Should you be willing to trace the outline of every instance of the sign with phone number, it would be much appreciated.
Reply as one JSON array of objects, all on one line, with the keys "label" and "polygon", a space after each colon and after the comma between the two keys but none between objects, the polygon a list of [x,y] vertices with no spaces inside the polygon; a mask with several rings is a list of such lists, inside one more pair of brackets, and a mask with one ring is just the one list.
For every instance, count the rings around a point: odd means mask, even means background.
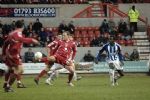
[{"label": "sign with phone number", "polygon": [[0,8],[0,17],[56,17],[56,8],[54,7],[51,7],[47,8]]}]

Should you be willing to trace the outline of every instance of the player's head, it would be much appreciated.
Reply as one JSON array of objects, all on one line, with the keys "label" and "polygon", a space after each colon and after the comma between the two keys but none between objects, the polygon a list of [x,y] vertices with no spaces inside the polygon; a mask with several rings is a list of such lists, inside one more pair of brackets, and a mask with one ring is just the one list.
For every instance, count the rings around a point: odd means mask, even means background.
[{"label": "player's head", "polygon": [[73,35],[71,34],[69,34],[69,40],[72,40],[70,41],[74,40]]},{"label": "player's head", "polygon": [[19,21],[16,21],[15,26],[17,28],[23,28],[23,22],[21,20],[17,20]]},{"label": "player's head", "polygon": [[60,40],[62,40],[62,35],[57,35],[57,37],[56,38]]},{"label": "player's head", "polygon": [[62,36],[63,40],[69,40],[69,35],[71,34],[67,31],[63,32]]},{"label": "player's head", "polygon": [[114,37],[115,36],[110,36],[109,39],[110,45],[114,45],[115,40]]}]

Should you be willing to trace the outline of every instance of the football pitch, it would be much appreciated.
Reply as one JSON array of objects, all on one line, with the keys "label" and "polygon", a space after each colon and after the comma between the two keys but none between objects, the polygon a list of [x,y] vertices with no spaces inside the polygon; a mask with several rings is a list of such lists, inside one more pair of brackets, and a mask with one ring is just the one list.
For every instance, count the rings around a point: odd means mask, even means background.
[{"label": "football pitch", "polygon": [[28,87],[23,89],[18,89],[16,88],[16,84],[13,85],[15,92],[5,93],[2,88],[3,83],[3,79],[1,77],[0,80],[0,100],[150,100],[150,76],[146,76],[145,74],[137,74],[127,75],[121,79],[119,81],[119,85],[117,86],[111,86],[109,82],[109,79],[108,74],[92,74],[89,75],[80,75],[83,77],[80,81],[72,82],[76,85],[73,87],[67,86],[66,82],[67,80],[67,75],[60,75],[59,78],[55,79],[52,86],[48,85],[45,84],[45,78],[42,78],[39,85],[36,85],[33,81],[34,76],[25,76],[23,79],[24,83]]}]

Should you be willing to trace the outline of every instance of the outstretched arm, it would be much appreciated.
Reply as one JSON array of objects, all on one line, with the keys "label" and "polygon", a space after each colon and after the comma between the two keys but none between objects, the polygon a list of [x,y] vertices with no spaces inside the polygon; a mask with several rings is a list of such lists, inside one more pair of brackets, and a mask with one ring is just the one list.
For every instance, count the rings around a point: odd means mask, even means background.
[{"label": "outstretched arm", "polygon": [[96,57],[97,62],[98,60],[99,62],[101,58],[101,54],[104,52],[106,47],[104,45],[101,50],[100,49]]}]

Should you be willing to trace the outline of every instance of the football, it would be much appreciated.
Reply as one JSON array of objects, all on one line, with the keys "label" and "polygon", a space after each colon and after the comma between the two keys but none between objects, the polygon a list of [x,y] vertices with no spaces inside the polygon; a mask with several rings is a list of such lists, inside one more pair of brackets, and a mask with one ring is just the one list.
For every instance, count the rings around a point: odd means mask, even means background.
[{"label": "football", "polygon": [[42,54],[41,52],[36,52],[34,55],[35,59],[41,59],[43,55]]}]

